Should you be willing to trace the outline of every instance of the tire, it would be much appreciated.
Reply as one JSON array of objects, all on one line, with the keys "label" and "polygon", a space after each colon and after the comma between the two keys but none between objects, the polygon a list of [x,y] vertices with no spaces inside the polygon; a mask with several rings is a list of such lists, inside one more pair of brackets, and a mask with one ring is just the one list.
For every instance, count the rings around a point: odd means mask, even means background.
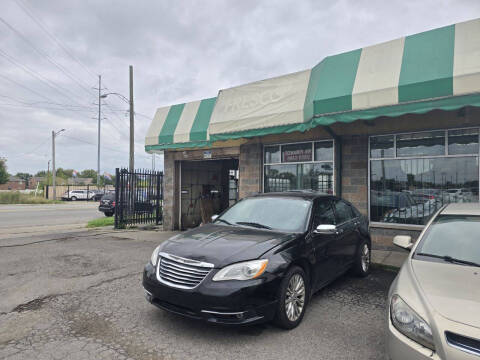
[{"label": "tire", "polygon": [[[274,323],[278,326],[284,329],[292,329],[299,325],[303,318],[308,304],[309,294],[310,289],[308,279],[303,269],[298,266],[292,266],[287,272],[281,282],[278,294],[278,303]],[[299,277],[303,283],[303,297],[298,296],[301,292],[294,294],[294,298],[301,300],[299,301],[290,303],[290,308],[288,307],[287,302],[288,292],[295,288],[295,284],[299,285],[298,282]],[[295,305],[299,305],[302,304],[300,314],[294,312]]]},{"label": "tire", "polygon": [[371,252],[370,245],[367,241],[363,240],[360,244],[358,248],[355,257],[355,261],[352,270],[353,274],[359,277],[365,277],[369,274],[371,266]]},{"label": "tire", "polygon": [[75,201],[78,199],[74,196],[70,198],[71,201]]},{"label": "tire", "polygon": [[109,217],[113,216],[113,212],[106,212],[103,214],[107,217]]}]

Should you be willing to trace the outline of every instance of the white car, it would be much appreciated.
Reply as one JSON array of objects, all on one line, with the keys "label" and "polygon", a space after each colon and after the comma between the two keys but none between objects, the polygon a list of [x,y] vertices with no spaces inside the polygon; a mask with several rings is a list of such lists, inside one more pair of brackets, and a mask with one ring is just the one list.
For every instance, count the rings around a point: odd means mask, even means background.
[{"label": "white car", "polygon": [[82,190],[72,190],[68,192],[67,192],[62,196],[62,200],[69,200],[73,201],[80,200],[91,200],[95,197],[95,193],[94,191]]},{"label": "white car", "polygon": [[399,235],[394,238],[394,244],[411,251],[390,288],[388,299],[387,338],[387,352],[389,360],[438,360],[442,359],[457,360],[480,359],[480,203],[449,204],[440,210],[427,225],[414,245],[410,236]]}]

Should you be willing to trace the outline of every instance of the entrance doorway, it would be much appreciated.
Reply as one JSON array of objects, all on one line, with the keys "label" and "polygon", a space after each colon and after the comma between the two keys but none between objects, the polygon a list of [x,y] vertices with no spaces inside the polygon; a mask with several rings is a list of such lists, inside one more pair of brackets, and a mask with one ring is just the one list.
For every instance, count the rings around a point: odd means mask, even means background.
[{"label": "entrance doorway", "polygon": [[219,214],[238,201],[238,159],[230,158],[232,159],[192,161],[184,161],[180,162],[180,188],[179,227],[183,230],[195,227],[203,223],[210,222],[211,216],[215,214]]}]

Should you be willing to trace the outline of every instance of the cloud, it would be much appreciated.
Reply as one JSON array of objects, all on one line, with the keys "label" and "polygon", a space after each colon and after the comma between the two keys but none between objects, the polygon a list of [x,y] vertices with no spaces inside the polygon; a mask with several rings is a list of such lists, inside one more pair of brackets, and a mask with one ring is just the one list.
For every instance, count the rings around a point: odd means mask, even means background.
[{"label": "cloud", "polygon": [[[215,96],[220,89],[312,67],[326,56],[477,17],[480,13],[480,3],[475,0],[437,0],[414,1],[349,0],[303,1],[293,0],[237,1],[221,0],[199,1],[134,1],[53,0],[49,1],[11,0],[3,4],[1,17],[25,37],[27,41],[0,22],[0,40],[3,44],[0,56],[0,156],[7,156],[10,172],[25,171],[35,172],[45,168],[51,152],[51,131],[66,127],[66,133],[57,139],[57,166],[79,169],[96,168],[97,116],[97,74],[101,74],[106,91],[128,94],[128,65],[134,65],[135,108],[137,112],[153,118],[156,107]],[[113,95],[104,100],[110,107],[104,106],[102,125],[102,169],[111,173],[115,167],[128,165],[128,118],[124,114],[129,106]],[[143,142],[150,120],[138,115],[135,120],[136,162],[137,167],[151,167],[151,157],[143,152]],[[71,58],[34,20],[40,21],[81,63]],[[163,162],[157,157],[157,168]],[[21,8],[32,14],[33,19]]]}]

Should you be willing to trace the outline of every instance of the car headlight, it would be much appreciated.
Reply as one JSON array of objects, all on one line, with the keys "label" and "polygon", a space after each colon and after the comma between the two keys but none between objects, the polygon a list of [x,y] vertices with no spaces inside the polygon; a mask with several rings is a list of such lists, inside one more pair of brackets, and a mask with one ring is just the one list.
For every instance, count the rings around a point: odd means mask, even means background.
[{"label": "car headlight", "polygon": [[215,274],[212,280],[214,281],[235,280],[247,280],[256,278],[263,274],[266,268],[268,263],[268,259],[262,259],[260,260],[256,260],[239,263],[231,265],[225,267]]},{"label": "car headlight", "polygon": [[156,247],[151,256],[151,262],[154,267],[157,265],[158,257],[159,257],[160,245]]},{"label": "car headlight", "polygon": [[432,350],[435,350],[435,346],[433,341],[433,337],[431,329],[428,323],[424,320],[397,295],[393,295],[391,301],[390,308],[391,320],[395,328],[400,332],[412,340]]}]

